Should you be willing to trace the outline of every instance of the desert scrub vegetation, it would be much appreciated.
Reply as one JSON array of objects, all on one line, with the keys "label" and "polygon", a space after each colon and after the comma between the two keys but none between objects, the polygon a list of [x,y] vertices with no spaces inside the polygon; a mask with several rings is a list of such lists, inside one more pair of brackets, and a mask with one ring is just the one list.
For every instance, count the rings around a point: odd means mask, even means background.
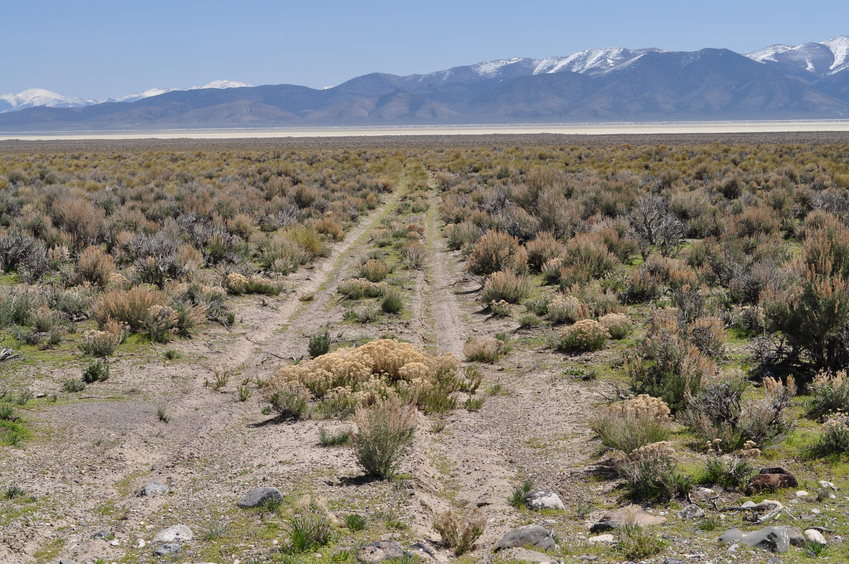
[{"label": "desert scrub vegetation", "polygon": [[596,351],[602,349],[605,345],[610,337],[608,330],[601,324],[595,320],[587,319],[583,319],[561,330],[556,345],[558,350],[569,353],[579,353]]},{"label": "desert scrub vegetation", "polygon": [[275,410],[282,413],[273,398],[297,396],[301,402],[312,401],[318,410],[329,415],[347,415],[359,406],[367,406],[395,398],[411,403],[427,413],[448,411],[456,406],[456,393],[472,388],[470,381],[475,377],[459,369],[459,361],[450,354],[432,356],[407,343],[391,339],[379,339],[358,347],[341,348],[295,365],[282,367],[265,385],[264,392]]},{"label": "desert scrub vegetation", "polygon": [[634,398],[618,402],[602,407],[590,422],[590,426],[604,447],[621,451],[627,454],[646,445],[663,441],[669,437],[671,424],[669,407],[661,400],[647,395],[640,395]]},{"label": "desert scrub vegetation", "polygon": [[[226,305],[226,293],[279,295],[283,287],[280,277],[328,253],[330,243],[340,240],[361,215],[375,208],[394,185],[391,179],[401,164],[375,150],[364,160],[344,160],[331,152],[271,151],[143,151],[122,152],[119,159],[101,152],[70,152],[4,155],[0,168],[3,183],[0,228],[0,270],[13,277],[0,288],[0,330],[15,334],[23,344],[56,346],[73,339],[77,326],[92,332],[86,320],[94,317],[102,334],[90,334],[81,349],[97,357],[113,353],[114,332],[106,327],[112,321],[119,323],[126,335],[140,332],[156,342],[193,334],[207,319],[230,326],[236,318]],[[41,307],[55,320],[46,332],[35,326]]]},{"label": "desert scrub vegetation", "polygon": [[373,476],[386,480],[394,477],[412,441],[416,426],[417,413],[415,407],[397,398],[378,402],[370,407],[358,407],[354,419],[358,431],[353,435],[352,440],[358,463],[369,476]]}]

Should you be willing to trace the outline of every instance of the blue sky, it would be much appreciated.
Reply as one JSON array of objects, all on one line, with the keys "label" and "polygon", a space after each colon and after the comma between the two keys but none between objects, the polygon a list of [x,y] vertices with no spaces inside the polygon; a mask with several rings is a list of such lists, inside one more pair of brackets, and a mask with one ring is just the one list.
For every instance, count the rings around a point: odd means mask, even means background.
[{"label": "blue sky", "polygon": [[485,60],[515,56],[540,57],[568,54],[581,49],[606,46],[655,47],[671,50],[694,50],[704,47],[726,47],[743,53],[774,43],[795,44],[849,34],[849,1],[723,0],[697,1],[501,1],[422,0],[416,1],[234,1],[198,0],[22,1],[0,0],[0,94],[36,87],[45,88],[68,95],[99,98],[118,96],[155,87],[184,88],[222,78],[256,84],[294,83],[315,87],[334,85],[353,77],[375,71],[399,74],[422,73]]}]

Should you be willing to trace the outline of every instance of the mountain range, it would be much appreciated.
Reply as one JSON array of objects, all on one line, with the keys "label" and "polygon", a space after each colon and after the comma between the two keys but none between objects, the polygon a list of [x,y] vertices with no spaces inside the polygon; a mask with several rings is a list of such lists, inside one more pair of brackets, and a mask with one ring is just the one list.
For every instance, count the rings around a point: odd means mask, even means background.
[{"label": "mountain range", "polygon": [[375,73],[357,77],[332,88],[318,89],[288,84],[257,86],[221,81],[184,90],[151,90],[109,101],[83,100],[36,89],[0,97],[0,131],[131,130],[186,128],[273,127],[354,125],[451,124],[769,119],[849,119],[849,37],[841,36],[826,41],[795,46],[775,45],[744,55],[725,49],[709,48],[691,52],[620,48],[590,49],[562,57],[501,59],[429,73],[403,76]]}]

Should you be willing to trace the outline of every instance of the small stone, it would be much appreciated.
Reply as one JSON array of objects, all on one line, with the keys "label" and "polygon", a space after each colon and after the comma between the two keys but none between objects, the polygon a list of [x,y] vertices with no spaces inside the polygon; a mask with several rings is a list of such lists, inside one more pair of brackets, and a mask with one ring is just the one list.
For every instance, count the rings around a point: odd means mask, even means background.
[{"label": "small stone", "polygon": [[795,493],[796,498],[804,498],[809,497],[810,493],[804,490],[800,490]]},{"label": "small stone", "polygon": [[436,552],[429,542],[424,540],[415,543],[410,546],[409,551],[412,555],[417,556],[425,560],[438,558]]},{"label": "small stone", "polygon": [[154,550],[154,554],[158,556],[163,556],[171,554],[175,554],[181,552],[181,546],[176,543],[169,543],[158,547]]},{"label": "small stone", "polygon": [[755,507],[758,505],[757,504],[750,500],[748,500],[740,505],[742,506],[740,507],[747,508]]},{"label": "small stone", "polygon": [[803,534],[798,528],[789,526],[784,527],[787,531],[788,534],[790,545],[799,547],[804,546],[806,540]]},{"label": "small stone", "polygon": [[718,540],[725,543],[729,543],[729,544],[738,542],[743,536],[743,533],[740,529],[734,528],[728,530],[720,536]]},{"label": "small stone", "polygon": [[667,558],[668,559],[663,560],[661,564],[684,564],[683,560]]},{"label": "small stone", "polygon": [[837,489],[835,485],[831,482],[823,480],[822,480],[818,482],[819,487],[825,489],[830,489],[836,491]]},{"label": "small stone", "polygon": [[526,498],[526,503],[529,509],[537,511],[546,509],[563,510],[565,507],[557,492],[540,490],[529,493]]},{"label": "small stone", "polygon": [[605,533],[587,538],[587,542],[592,544],[611,543],[611,544],[616,542],[614,535],[609,533]]},{"label": "small stone", "polygon": [[593,562],[598,560],[598,556],[584,554],[579,557],[580,560],[583,561]]},{"label": "small stone", "polygon": [[241,499],[237,502],[237,506],[241,508],[254,508],[269,502],[282,501],[283,497],[281,493],[277,488],[271,487],[257,487],[252,489]]},{"label": "small stone", "polygon": [[144,548],[146,545],[146,543],[144,539],[139,539],[137,544],[136,547],[137,548]]},{"label": "small stone", "polygon": [[690,504],[685,507],[678,512],[678,517],[684,520],[690,520],[702,517],[705,515],[705,511],[695,504]]},{"label": "small stone", "polygon": [[807,529],[804,531],[804,535],[807,540],[812,542],[824,545],[828,544],[824,536],[819,530],[813,529]]},{"label": "small stone", "polygon": [[765,527],[763,528],[746,534],[739,540],[743,544],[781,554],[785,553],[789,550],[790,542],[790,535],[787,527]]},{"label": "small stone", "polygon": [[557,547],[552,535],[549,530],[539,525],[527,525],[516,529],[505,534],[498,542],[496,546],[496,551],[509,548],[518,547],[528,547],[543,550],[551,550]]},{"label": "small stone", "polygon": [[395,541],[389,540],[381,540],[366,545],[359,549],[356,554],[357,561],[363,563],[377,563],[389,560],[404,558],[404,551],[400,544]]},{"label": "small stone", "polygon": [[76,562],[75,560],[67,559],[60,559],[59,562],[59,564],[76,564]]},{"label": "small stone", "polygon": [[113,546],[118,546],[120,545],[120,541],[118,539],[114,539],[110,541],[110,545]]},{"label": "small stone", "polygon": [[149,497],[166,494],[170,491],[167,485],[160,482],[150,482],[137,491],[136,495],[140,497]]},{"label": "small stone", "polygon": [[157,533],[154,538],[154,542],[171,543],[183,542],[192,540],[193,536],[193,533],[190,528],[184,525],[176,525],[162,530]]}]

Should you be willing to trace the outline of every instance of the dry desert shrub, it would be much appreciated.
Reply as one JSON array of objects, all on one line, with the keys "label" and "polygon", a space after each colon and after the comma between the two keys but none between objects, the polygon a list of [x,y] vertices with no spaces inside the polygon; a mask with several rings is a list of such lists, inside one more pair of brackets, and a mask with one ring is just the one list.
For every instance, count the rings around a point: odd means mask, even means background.
[{"label": "dry desert shrub", "polygon": [[288,274],[297,270],[300,266],[309,262],[311,255],[307,250],[285,232],[277,232],[258,244],[261,249],[259,261],[263,268],[283,274]]},{"label": "dry desert shrub", "polygon": [[834,372],[821,371],[814,377],[808,388],[811,398],[809,413],[813,416],[819,418],[832,413],[840,412],[849,413],[849,377],[845,369]]},{"label": "dry desert shrub", "polygon": [[463,351],[467,361],[474,362],[478,362],[493,363],[507,352],[506,345],[504,341],[491,337],[483,336],[485,337],[473,337],[469,342],[465,344]]},{"label": "dry desert shrub", "polygon": [[397,399],[383,401],[370,407],[359,407],[354,417],[358,430],[352,439],[358,462],[368,475],[384,479],[390,479],[396,474],[413,438],[416,426],[417,414],[415,407]]},{"label": "dry desert shrub", "polygon": [[145,286],[136,286],[127,290],[116,290],[105,293],[96,301],[92,308],[92,315],[101,325],[105,325],[108,321],[113,320],[128,326],[131,331],[138,332],[144,330],[152,307],[162,308],[169,302],[167,295],[162,291]]},{"label": "dry desert shrub", "polygon": [[618,472],[625,480],[629,495],[634,501],[643,502],[660,502],[667,501],[679,495],[685,494],[689,488],[689,480],[678,471],[674,448],[667,442],[661,441],[640,447],[630,453],[618,463]]},{"label": "dry desert shrub", "polygon": [[373,283],[367,280],[358,278],[346,280],[340,283],[337,289],[338,292],[349,299],[358,300],[365,297],[374,298],[382,296],[386,289],[386,285]]},{"label": "dry desert shrub", "polygon": [[822,427],[822,431],[818,440],[812,447],[813,454],[820,456],[825,456],[845,453],[849,451],[849,414],[839,412],[827,417]]},{"label": "dry desert shrub", "polygon": [[103,324],[103,330],[92,330],[88,331],[84,334],[82,343],[78,346],[83,353],[94,356],[103,357],[112,355],[123,340],[124,336],[124,330],[117,321],[110,319]]},{"label": "dry desert shrub", "polygon": [[528,242],[525,246],[528,257],[528,263],[529,267],[532,272],[541,272],[543,266],[550,260],[561,256],[565,250],[565,246],[550,233],[546,232],[540,232],[533,240]]},{"label": "dry desert shrub", "polygon": [[524,248],[520,244],[518,239],[502,231],[490,230],[483,234],[475,244],[468,258],[469,273],[480,275],[486,275],[508,270],[516,272],[524,272],[527,268],[528,255]]},{"label": "dry desert shrub", "polygon": [[109,282],[112,274],[116,268],[115,260],[98,246],[91,246],[86,248],[81,252],[79,257],[75,279],[77,283],[87,282],[100,287],[106,286]]},{"label": "dry desert shrub", "polygon": [[406,267],[412,269],[421,269],[422,265],[424,264],[427,253],[426,247],[422,243],[415,241],[405,244],[402,250],[402,259]]},{"label": "dry desert shrub", "polygon": [[344,228],[332,217],[324,217],[313,224],[313,228],[319,233],[327,236],[336,241],[341,241],[344,237]]},{"label": "dry desert shrub", "polygon": [[359,275],[372,283],[378,283],[383,281],[388,275],[390,270],[388,265],[384,261],[377,259],[369,259],[359,266]]},{"label": "dry desert shrub", "polygon": [[605,345],[610,335],[606,328],[595,320],[585,319],[578,322],[561,330],[557,346],[558,350],[569,353],[579,353],[596,351],[602,349]]},{"label": "dry desert shrub", "polygon": [[230,273],[226,275],[225,282],[225,287],[227,288],[228,292],[234,295],[241,295],[246,293],[249,281],[247,277],[239,273]]},{"label": "dry desert shrub", "polygon": [[627,315],[620,313],[609,313],[599,318],[599,323],[605,327],[610,334],[612,339],[618,340],[627,337],[633,328],[633,324]]},{"label": "dry desert shrub", "polygon": [[690,340],[700,352],[712,358],[720,358],[724,355],[725,347],[724,343],[725,337],[725,327],[721,320],[715,317],[700,317],[695,319],[693,323],[689,325]]},{"label": "dry desert shrub", "polygon": [[580,233],[567,242],[563,255],[563,263],[558,282],[562,286],[569,286],[575,283],[587,281],[600,278],[614,269],[618,263],[617,258],[610,252],[598,233]]},{"label": "dry desert shrub", "polygon": [[445,230],[445,234],[447,241],[448,248],[452,250],[460,250],[472,246],[481,236],[481,229],[476,225],[468,221],[464,221],[460,223],[452,223],[446,226]]},{"label": "dry desert shrub", "polygon": [[458,362],[452,355],[432,356],[419,350],[412,345],[391,339],[380,339],[355,348],[342,348],[298,364],[281,368],[267,384],[265,392],[267,398],[292,382],[300,383],[308,390],[313,398],[341,405],[372,405],[386,398],[402,398],[427,412],[434,411],[444,411],[453,407],[452,394],[463,386],[463,377],[457,373]]},{"label": "dry desert shrub", "polygon": [[761,397],[743,397],[748,382],[742,376],[730,377],[704,385],[698,393],[688,399],[688,406],[682,418],[700,438],[718,441],[724,451],[738,450],[749,442],[761,445],[765,444],[790,428],[790,423],[787,417],[787,409],[795,392],[795,384],[791,378],[786,385],[777,380],[770,378],[764,379],[763,393]]},{"label": "dry desert shrub", "polygon": [[631,381],[631,387],[636,392],[662,398],[674,412],[686,407],[687,398],[695,396],[703,383],[709,381],[716,373],[716,363],[709,357],[700,352],[698,348],[689,341],[687,332],[679,330],[678,311],[672,308],[653,310],[646,334],[635,352],[626,356],[625,363],[625,370]]},{"label": "dry desert shrub", "polygon": [[281,285],[265,277],[254,275],[247,277],[239,273],[228,273],[225,279],[225,285],[229,293],[234,295],[253,294],[277,295],[283,290]]},{"label": "dry desert shrub", "polygon": [[589,307],[576,297],[571,295],[567,296],[558,295],[547,304],[547,318],[554,324],[573,323],[590,317]]},{"label": "dry desert shrub", "polygon": [[462,517],[452,510],[437,514],[432,525],[442,538],[444,546],[452,550],[455,556],[459,556],[474,549],[476,540],[482,536],[486,522],[484,518],[476,512],[468,517]]},{"label": "dry desert shrub", "polygon": [[490,275],[485,282],[481,295],[481,299],[486,303],[503,300],[508,303],[518,303],[527,296],[530,291],[530,281],[527,277],[509,270],[496,272]]},{"label": "dry desert shrub", "polygon": [[670,416],[669,407],[660,399],[642,394],[634,398],[614,403],[602,408],[590,422],[590,426],[605,447],[622,451],[626,454],[645,445],[666,440],[669,434]]}]

